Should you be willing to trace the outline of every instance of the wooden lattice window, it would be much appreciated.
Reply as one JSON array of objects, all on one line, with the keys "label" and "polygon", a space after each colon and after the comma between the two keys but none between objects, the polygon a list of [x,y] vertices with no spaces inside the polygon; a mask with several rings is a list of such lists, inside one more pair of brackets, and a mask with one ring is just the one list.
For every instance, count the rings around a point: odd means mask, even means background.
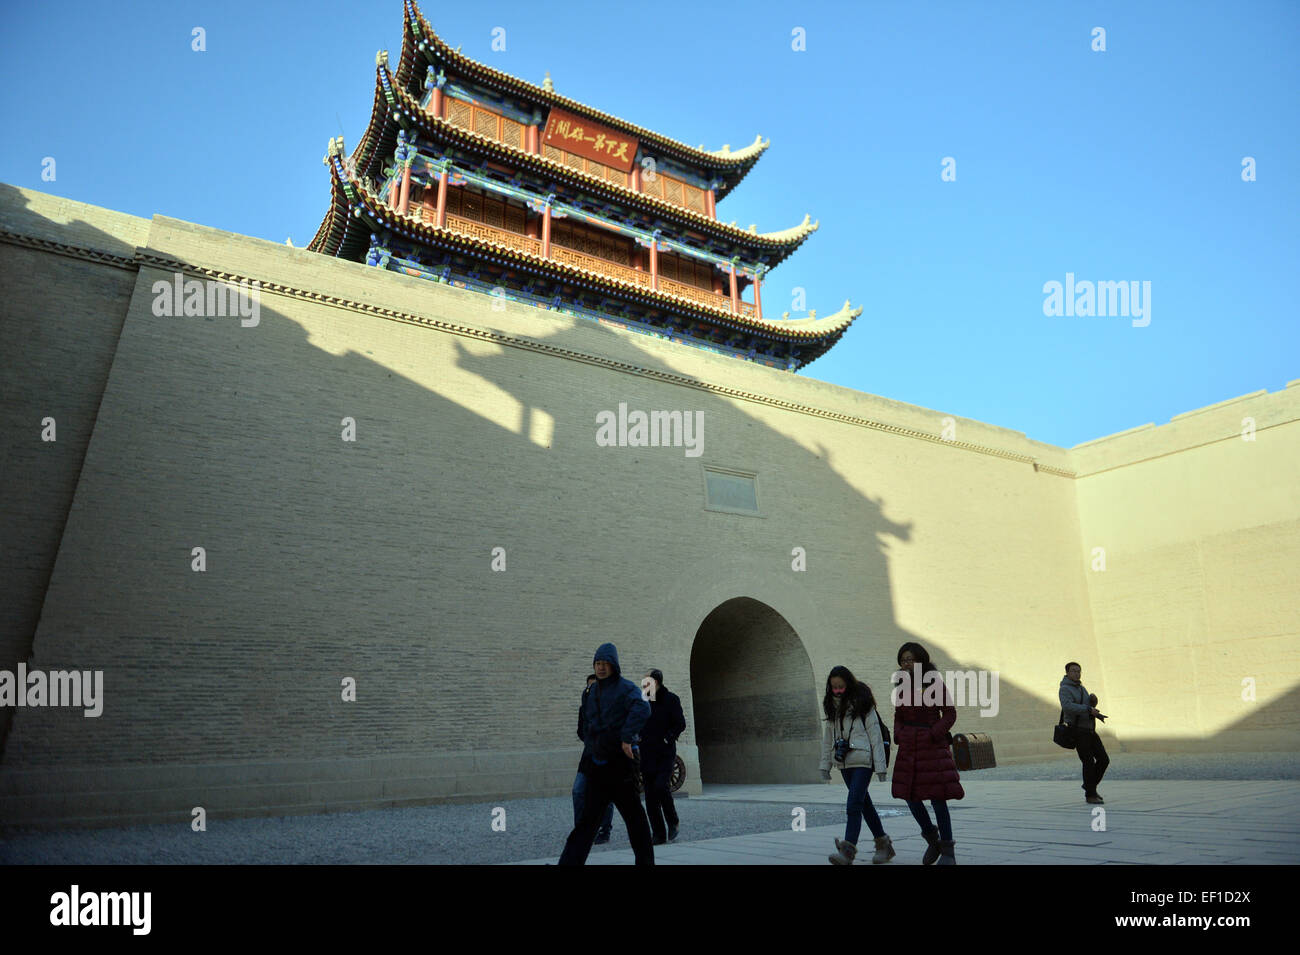
[{"label": "wooden lattice window", "polygon": [[502,116],[500,141],[506,144],[522,150],[526,148],[526,126],[506,116]]},{"label": "wooden lattice window", "polygon": [[471,105],[460,100],[448,97],[446,110],[448,122],[465,129],[472,129],[472,109]]},{"label": "wooden lattice window", "polygon": [[448,189],[447,209],[450,214],[518,234],[526,234],[526,214],[524,209],[496,196],[479,194],[460,188]]},{"label": "wooden lattice window", "polygon": [[643,172],[641,176],[643,193],[661,198],[664,196],[664,177],[657,173],[652,174],[648,172]]},{"label": "wooden lattice window", "polygon": [[573,169],[585,172],[597,178],[616,183],[625,187],[629,185],[629,175],[606,165],[555,147],[548,144],[543,144],[543,155],[547,158],[565,165]]},{"label": "wooden lattice window", "polygon": [[687,208],[704,215],[705,209],[705,191],[689,184],[683,183],[684,203]]},{"label": "wooden lattice window", "polygon": [[466,218],[476,221],[482,221],[482,197],[474,193],[467,192],[463,195],[462,210],[461,214]]},{"label": "wooden lattice window", "polygon": [[504,201],[488,196],[484,196],[484,213],[483,222],[488,225],[500,229],[504,229],[504,215],[505,205]]},{"label": "wooden lattice window", "polygon": [[561,220],[553,222],[551,236],[554,244],[579,252],[629,267],[631,266],[631,251],[629,241],[605,230],[578,223],[572,223]]},{"label": "wooden lattice window", "polygon": [[678,255],[661,253],[658,262],[658,269],[661,276],[703,290],[712,291],[712,268],[709,264]]},{"label": "wooden lattice window", "polygon": [[495,111],[476,104],[472,104],[453,98],[447,98],[447,120],[455,125],[496,141],[521,149],[526,149],[526,125]]},{"label": "wooden lattice window", "polygon": [[682,188],[684,184],[679,180],[663,174],[658,177],[662,180],[664,189],[663,198],[670,202],[679,205],[684,205],[684,200],[682,196]]},{"label": "wooden lattice window", "polygon": [[507,204],[505,210],[504,224],[506,229],[517,234],[524,234],[526,230],[526,216],[524,210],[518,206]]}]

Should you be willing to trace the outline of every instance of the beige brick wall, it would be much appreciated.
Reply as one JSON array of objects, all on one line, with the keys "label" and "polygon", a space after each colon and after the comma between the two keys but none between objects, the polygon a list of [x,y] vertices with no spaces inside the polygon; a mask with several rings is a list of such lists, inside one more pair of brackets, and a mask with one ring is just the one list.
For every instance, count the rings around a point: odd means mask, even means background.
[{"label": "beige brick wall", "polygon": [[[1106,696],[1110,678],[1094,635],[1082,524],[1092,518],[1069,474],[1075,454],[990,425],[956,418],[954,440],[943,442],[944,414],[514,303],[494,312],[480,295],[156,216],[140,252],[141,267],[40,618],[32,667],[104,669],[107,703],[99,720],[52,708],[19,710],[0,772],[0,814],[29,820],[183,818],[196,803],[225,815],[567,791],[577,759],[576,705],[596,645],[616,642],[628,677],[659,665],[687,711],[682,751],[698,793],[700,762],[694,701],[732,700],[771,717],[753,752],[722,754],[718,772],[753,757],[794,776],[817,769],[816,731],[799,729],[799,694],[813,719],[828,669],[843,662],[885,697],[898,645],[922,641],[942,667],[1000,670],[1000,713],[990,720],[965,710],[956,730],[993,732],[1001,759],[1047,753],[1062,661],[1080,659],[1090,688]],[[166,260],[265,282],[257,328],[235,320],[153,316],[151,284],[172,274]],[[704,454],[687,458],[681,448],[604,448],[595,444],[596,415],[626,402],[631,409],[704,412]],[[692,642],[711,611],[742,596],[772,609],[757,626],[734,629],[727,653],[745,668],[711,681],[692,674]],[[704,509],[705,464],[757,473],[759,517]],[[190,571],[191,547],[207,548],[207,572]],[[340,701],[341,678],[357,679],[357,702]],[[356,418],[357,442],[339,440],[343,417]],[[792,548],[806,548],[807,572],[791,570]],[[491,571],[492,548],[506,548],[506,572]],[[56,802],[34,796],[44,786],[64,793]]]},{"label": "beige brick wall", "polygon": [[1163,749],[1295,749],[1294,737],[1300,714],[1297,690],[1300,657],[1300,380],[1282,391],[1257,393],[1183,414],[1162,427],[1146,427],[1074,448],[1084,550],[1105,549],[1105,569],[1088,571],[1092,610],[1109,698],[1101,709],[1113,717],[1111,727],[1129,747]]},{"label": "beige brick wall", "polygon": [[[135,278],[128,262],[147,234],[148,221],[59,198],[0,184],[0,234],[29,237],[30,246],[0,241],[0,334],[4,357],[0,386],[0,469],[7,492],[0,496],[0,669],[12,671],[30,652],[45,592],[109,370]],[[74,244],[94,251],[99,261],[56,254],[57,243]],[[0,749],[4,744],[14,711],[0,707]],[[54,441],[42,441],[43,419],[54,419]]]}]

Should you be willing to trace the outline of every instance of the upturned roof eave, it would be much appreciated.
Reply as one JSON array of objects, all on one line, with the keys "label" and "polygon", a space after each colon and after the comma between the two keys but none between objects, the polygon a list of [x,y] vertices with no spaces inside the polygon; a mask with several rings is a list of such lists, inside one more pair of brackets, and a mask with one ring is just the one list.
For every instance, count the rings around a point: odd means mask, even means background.
[{"label": "upturned roof eave", "polygon": [[[466,57],[450,47],[430,26],[415,0],[404,0],[404,18],[403,65],[409,36],[418,50],[419,38],[410,36],[416,28],[434,46],[441,58],[468,75],[543,105],[559,107],[632,134],[688,162],[699,164],[721,174],[738,173],[718,194],[718,199],[730,191],[759,159],[771,142],[761,143],[761,136],[754,144],[726,154],[696,148],[559,94]],[[401,77],[404,86],[412,79],[409,73]]]},{"label": "upturned roof eave", "polygon": [[[842,309],[833,316],[789,322],[775,322],[742,316],[709,308],[667,292],[645,289],[606,275],[536,256],[529,253],[430,225],[410,215],[403,215],[385,207],[364,183],[349,179],[361,207],[382,226],[388,219],[427,241],[438,241],[496,255],[504,259],[517,261],[561,278],[580,278],[600,284],[613,294],[640,300],[646,304],[731,328],[738,333],[765,335],[788,342],[817,343],[843,332],[861,312],[861,308],[852,310]],[[335,178],[346,174],[338,164],[331,163],[331,175]]]},{"label": "upturned roof eave", "polygon": [[[396,101],[394,106],[403,110],[428,135],[440,135],[529,165],[537,171],[565,178],[574,184],[598,192],[612,201],[629,203],[645,213],[661,215],[675,220],[685,228],[701,230],[753,253],[782,253],[768,268],[774,268],[796,250],[819,226],[810,223],[808,215],[799,225],[771,233],[758,233],[738,228],[654,197],[619,186],[556,162],[545,156],[526,152],[508,144],[498,142],[429,114],[411,94],[394,81],[392,88]],[[376,109],[384,108],[385,123],[396,123],[384,101],[382,85],[377,77]],[[370,136],[376,127],[373,116],[366,135]],[[385,131],[379,141],[390,138]]]}]

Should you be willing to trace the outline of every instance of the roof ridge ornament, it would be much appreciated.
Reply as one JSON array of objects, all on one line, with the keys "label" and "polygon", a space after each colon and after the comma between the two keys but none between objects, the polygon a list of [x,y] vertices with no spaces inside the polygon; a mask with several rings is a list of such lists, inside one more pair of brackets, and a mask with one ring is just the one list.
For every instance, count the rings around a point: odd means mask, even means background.
[{"label": "roof ridge ornament", "polygon": [[343,136],[331,137],[328,144],[326,156],[322,160],[322,164],[329,165],[332,158],[341,157],[344,152],[344,143]]},{"label": "roof ridge ornament", "polygon": [[553,82],[548,69],[545,74],[542,87],[547,93],[555,93]]},{"label": "roof ridge ornament", "polygon": [[[765,150],[770,146],[770,140],[764,141],[760,133],[753,143],[733,151],[728,143],[718,150],[706,151],[709,155],[719,158],[736,159],[748,159],[756,156]],[[705,151],[701,144],[700,151]]]},{"label": "roof ridge ornament", "polygon": [[389,67],[389,55],[387,50],[381,50],[376,53],[375,63],[377,68],[382,68],[387,71]]}]

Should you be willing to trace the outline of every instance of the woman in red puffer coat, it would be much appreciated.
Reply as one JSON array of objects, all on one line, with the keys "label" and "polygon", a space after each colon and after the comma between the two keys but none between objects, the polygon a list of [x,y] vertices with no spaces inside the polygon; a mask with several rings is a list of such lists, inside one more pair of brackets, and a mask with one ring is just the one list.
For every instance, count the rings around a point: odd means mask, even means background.
[{"label": "woman in red puffer coat", "polygon": [[[896,675],[894,699],[894,744],[896,748],[892,786],[892,796],[905,800],[929,845],[921,861],[926,866],[938,861],[940,865],[955,865],[954,843],[947,801],[963,799],[964,793],[949,746],[949,731],[957,719],[954,704],[926,650],[917,643],[909,642],[899,648],[897,662],[906,680]],[[932,823],[923,800],[931,800],[937,824]],[[936,705],[938,689],[925,690],[933,684],[941,689],[942,706]],[[933,705],[913,705],[919,697]]]}]

